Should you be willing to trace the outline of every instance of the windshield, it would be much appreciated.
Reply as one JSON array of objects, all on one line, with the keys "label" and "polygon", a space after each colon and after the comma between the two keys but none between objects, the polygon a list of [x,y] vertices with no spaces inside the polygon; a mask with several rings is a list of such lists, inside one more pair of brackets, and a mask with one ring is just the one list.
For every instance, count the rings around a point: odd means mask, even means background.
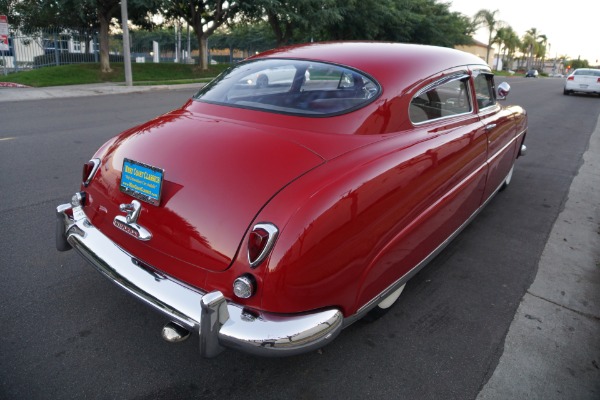
[{"label": "windshield", "polygon": [[263,59],[240,63],[225,72],[198,92],[194,99],[198,100],[237,107],[256,109],[263,111],[295,115],[322,116],[341,114],[360,108],[373,101],[380,94],[380,87],[373,79],[355,70],[337,65],[311,61],[270,59]]}]

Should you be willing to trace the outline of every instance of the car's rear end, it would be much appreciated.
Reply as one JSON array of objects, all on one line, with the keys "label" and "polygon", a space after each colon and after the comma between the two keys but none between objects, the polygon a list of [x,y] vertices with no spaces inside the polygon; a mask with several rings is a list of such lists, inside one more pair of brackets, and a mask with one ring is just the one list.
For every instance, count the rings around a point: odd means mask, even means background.
[{"label": "car's rear end", "polygon": [[[81,188],[68,203],[57,207],[57,248],[64,251],[74,248],[101,273],[145,303],[162,312],[172,323],[162,335],[168,340],[177,341],[191,331],[199,332],[202,354],[209,357],[218,354],[224,345],[263,355],[289,355],[321,347],[334,338],[341,328],[343,317],[338,309],[319,310],[309,314],[279,315],[261,311],[261,295],[245,298],[244,291],[253,291],[257,284],[247,277],[259,261],[265,248],[271,246],[277,237],[279,221],[256,221],[257,215],[273,196],[291,182],[325,162],[319,155],[303,146],[274,134],[270,131],[197,114],[183,108],[120,135],[103,146],[84,167]],[[247,309],[259,310],[259,314],[247,313]],[[256,279],[265,271],[257,268]]]},{"label": "car's rear end", "polygon": [[567,95],[574,92],[591,93],[600,95],[600,69],[577,69],[570,75],[566,79],[564,90],[564,94]]}]

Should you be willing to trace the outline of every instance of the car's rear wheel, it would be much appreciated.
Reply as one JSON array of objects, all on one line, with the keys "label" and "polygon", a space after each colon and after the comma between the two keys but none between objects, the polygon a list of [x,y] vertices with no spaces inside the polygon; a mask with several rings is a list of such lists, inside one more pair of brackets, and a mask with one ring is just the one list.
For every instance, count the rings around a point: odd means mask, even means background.
[{"label": "car's rear wheel", "polygon": [[570,93],[568,90],[564,89],[563,92],[564,95],[569,95]]},{"label": "car's rear wheel", "polygon": [[388,312],[391,307],[395,304],[403,291],[406,285],[406,283],[387,296],[376,306],[371,310],[367,313],[363,319],[369,322],[375,321],[380,318]]}]

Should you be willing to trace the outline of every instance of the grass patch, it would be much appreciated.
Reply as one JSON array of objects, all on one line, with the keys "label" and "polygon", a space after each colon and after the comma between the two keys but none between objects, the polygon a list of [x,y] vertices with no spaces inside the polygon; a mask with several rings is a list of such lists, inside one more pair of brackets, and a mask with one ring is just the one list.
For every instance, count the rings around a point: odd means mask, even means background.
[{"label": "grass patch", "polygon": [[[124,63],[111,63],[112,73],[101,73],[99,64],[75,64],[41,68],[33,70],[14,73],[4,76],[0,76],[0,82],[11,82],[36,87],[58,86],[110,82],[125,82]],[[192,83],[206,81],[215,77],[229,66],[228,64],[211,65],[205,72],[196,65],[167,63],[132,63],[132,75],[134,84],[165,84]]]}]

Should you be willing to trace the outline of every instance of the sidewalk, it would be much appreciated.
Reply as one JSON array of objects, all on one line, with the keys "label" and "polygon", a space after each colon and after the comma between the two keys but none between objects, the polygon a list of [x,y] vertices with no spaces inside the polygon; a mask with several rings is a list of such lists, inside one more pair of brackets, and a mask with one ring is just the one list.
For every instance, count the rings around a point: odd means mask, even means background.
[{"label": "sidewalk", "polygon": [[478,396],[477,400],[506,399],[590,399],[600,399],[600,117],[583,158],[583,164],[572,182],[564,209],[557,218],[539,262],[536,278],[522,299],[505,340],[504,350],[497,367],[493,374]]},{"label": "sidewalk", "polygon": [[98,84],[75,85],[38,88],[29,87],[23,88],[10,88],[0,87],[0,102],[32,100],[56,98],[82,97],[86,96],[115,94],[126,93],[136,93],[152,91],[195,89],[200,89],[205,83],[200,83],[173,85],[141,86],[132,86],[128,87],[121,83],[100,83]]}]

